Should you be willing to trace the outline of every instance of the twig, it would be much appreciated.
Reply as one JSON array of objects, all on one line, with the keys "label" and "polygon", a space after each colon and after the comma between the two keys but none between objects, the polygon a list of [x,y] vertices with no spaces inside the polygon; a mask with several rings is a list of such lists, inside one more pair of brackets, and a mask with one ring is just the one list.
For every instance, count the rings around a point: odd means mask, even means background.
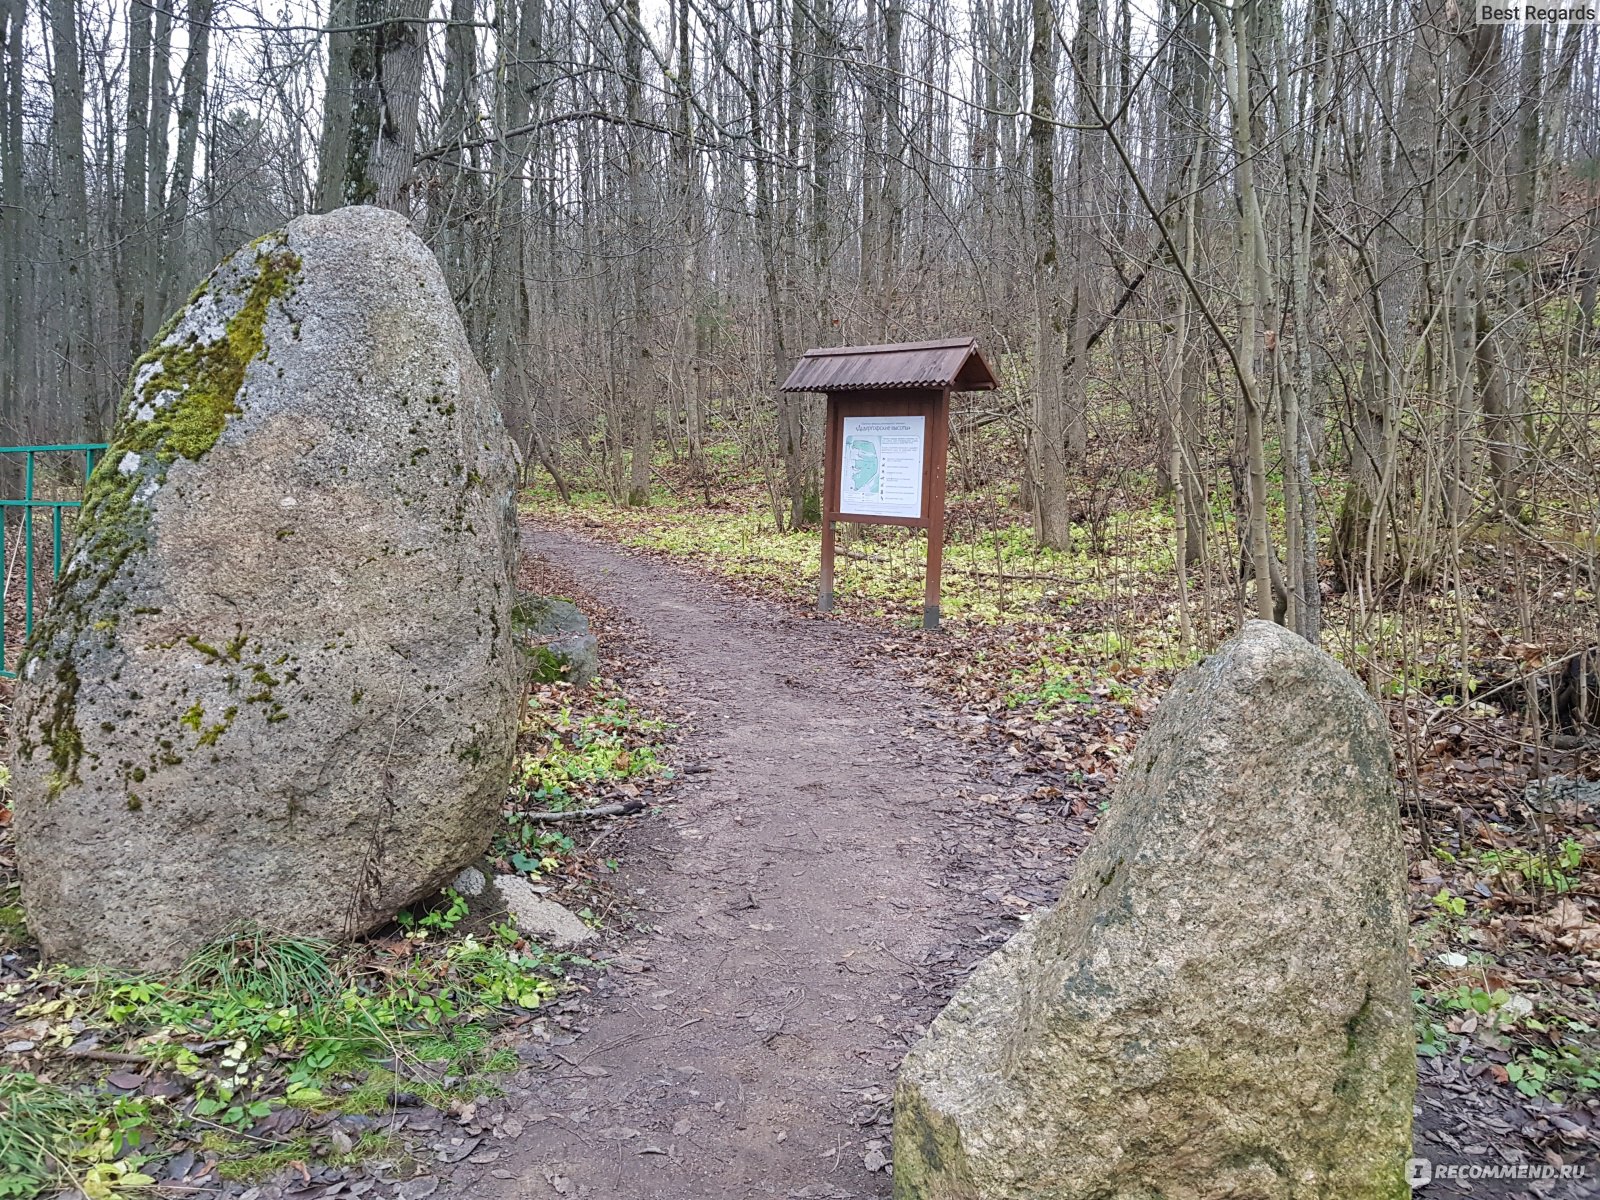
[{"label": "twig", "polygon": [[156,1061],[149,1057],[138,1054],[90,1049],[74,1050],[68,1049],[61,1052],[61,1057],[118,1064],[141,1065],[148,1065]]},{"label": "twig", "polygon": [[591,819],[632,814],[643,810],[648,806],[642,798],[632,798],[624,801],[602,805],[593,808],[563,812],[543,812],[522,814],[523,819],[535,822],[552,822]]}]

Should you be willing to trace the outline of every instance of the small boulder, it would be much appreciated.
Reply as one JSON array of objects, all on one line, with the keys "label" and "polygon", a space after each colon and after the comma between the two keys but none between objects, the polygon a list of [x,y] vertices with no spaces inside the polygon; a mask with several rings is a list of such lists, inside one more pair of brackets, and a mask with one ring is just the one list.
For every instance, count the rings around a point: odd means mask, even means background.
[{"label": "small boulder", "polygon": [[1584,819],[1588,814],[1600,812],[1600,782],[1564,775],[1554,775],[1528,784],[1524,789],[1523,802],[1534,811],[1560,815],[1570,819]]},{"label": "small boulder", "polygon": [[488,857],[482,857],[462,868],[450,882],[449,887],[467,906],[468,914],[477,923],[499,924],[507,920],[508,912],[504,897],[494,883],[500,871]]},{"label": "small boulder", "polygon": [[526,677],[530,683],[549,683],[561,680],[580,686],[591,681],[599,671],[598,641],[590,632],[587,619],[574,603],[563,599],[522,594],[512,612],[513,635],[526,664]]},{"label": "small boulder", "polygon": [[501,874],[495,877],[494,884],[514,924],[520,932],[546,946],[561,949],[587,942],[595,937],[594,931],[577,916],[560,904],[544,898],[527,879],[521,876]]},{"label": "small boulder", "polygon": [[895,1098],[894,1193],[899,1200],[1097,1200],[1126,1197],[1389,1200],[1405,1197],[1416,1071],[1405,945],[1404,867],[1387,726],[1359,684],[1328,656],[1277,625],[1253,620],[1216,654],[1177,680],[1119,780],[1117,794],[1061,898],[975,971],[903,1064]]},{"label": "small boulder", "polygon": [[299,219],[226,258],[134,365],[108,450],[88,483],[69,566],[25,653],[14,713],[13,789],[25,908],[47,958],[148,970],[168,968],[228,928],[247,921],[290,934],[340,938],[366,931],[439,888],[489,845],[510,774],[520,683],[510,629],[516,561],[512,447],[434,256],[398,214],[361,206]]},{"label": "small boulder", "polygon": [[482,865],[472,864],[461,869],[452,881],[450,888],[469,902],[483,899],[489,892],[489,879]]}]

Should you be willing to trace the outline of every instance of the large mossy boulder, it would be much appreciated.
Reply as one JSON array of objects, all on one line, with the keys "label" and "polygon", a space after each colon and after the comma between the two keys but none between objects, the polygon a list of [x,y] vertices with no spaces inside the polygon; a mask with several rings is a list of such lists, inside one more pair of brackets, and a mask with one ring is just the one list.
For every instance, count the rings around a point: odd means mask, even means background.
[{"label": "large mossy boulder", "polygon": [[1334,660],[1277,625],[1254,621],[1213,656],[1178,680],[1120,779],[1116,795],[1057,908],[1041,915],[975,971],[904,1062],[895,1098],[894,1191],[898,1200],[1396,1200],[1405,1196],[1416,1073],[1405,947],[1404,866],[1387,728],[1376,706]]},{"label": "large mossy boulder", "polygon": [[26,652],[15,708],[13,790],[27,920],[49,958],[136,968],[165,968],[228,927],[247,921],[287,933],[339,937],[364,931],[442,884],[488,845],[504,795],[515,734],[518,668],[510,631],[515,569],[512,449],[434,257],[399,215],[365,206],[300,219],[225,259],[134,365],[108,450],[89,481],[69,567]]}]

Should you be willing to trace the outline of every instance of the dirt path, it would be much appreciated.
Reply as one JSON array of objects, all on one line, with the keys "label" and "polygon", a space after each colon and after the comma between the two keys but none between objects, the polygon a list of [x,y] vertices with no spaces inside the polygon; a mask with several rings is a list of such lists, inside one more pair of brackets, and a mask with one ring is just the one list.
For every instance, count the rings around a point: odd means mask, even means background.
[{"label": "dirt path", "polygon": [[658,656],[656,673],[694,718],[679,759],[711,768],[684,780],[665,818],[641,824],[630,835],[623,882],[652,926],[623,946],[623,970],[614,970],[581,1038],[552,1050],[549,1071],[535,1072],[514,1116],[523,1126],[493,1173],[470,1185],[474,1197],[866,1197],[890,1193],[874,1150],[887,1147],[888,1092],[916,1020],[925,1017],[925,963],[949,961],[948,932],[962,907],[961,891],[945,885],[934,808],[955,786],[971,782],[969,754],[927,728],[933,700],[872,665],[869,635],[838,624],[800,620],[683,571],[551,531],[525,534],[525,547],[569,571],[600,599],[640,622]]},{"label": "dirt path", "polygon": [[[496,1138],[427,1134],[416,1142],[455,1164],[396,1193],[403,1200],[531,1200],[558,1196],[738,1200],[772,1196],[850,1199],[889,1196],[892,1180],[885,1172],[893,1075],[907,1047],[972,967],[1014,930],[1016,913],[1052,903],[1087,833],[1097,795],[981,737],[983,722],[904,682],[868,628],[805,619],[692,571],[550,530],[524,534],[524,551],[547,560],[643,635],[652,669],[628,676],[690,713],[675,751],[678,762],[705,768],[674,786],[662,814],[625,822],[622,886],[633,902],[640,928],[607,942],[614,967],[522,1049],[527,1067],[493,1105]],[[1486,1098],[1423,1073],[1418,1152],[1446,1163],[1483,1150]],[[1439,1196],[1531,1197],[1524,1184],[1434,1184]],[[1591,1194],[1583,1183],[1545,1193],[1552,1199]],[[1540,1161],[1536,1146],[1516,1143],[1525,1161]]]}]

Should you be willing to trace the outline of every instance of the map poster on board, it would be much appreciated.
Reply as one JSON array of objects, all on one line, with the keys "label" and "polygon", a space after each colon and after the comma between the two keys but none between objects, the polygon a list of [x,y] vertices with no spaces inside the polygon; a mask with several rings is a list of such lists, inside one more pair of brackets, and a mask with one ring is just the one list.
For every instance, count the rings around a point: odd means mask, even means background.
[{"label": "map poster on board", "polygon": [[919,415],[886,417],[843,417],[840,514],[921,519],[926,417]]}]

